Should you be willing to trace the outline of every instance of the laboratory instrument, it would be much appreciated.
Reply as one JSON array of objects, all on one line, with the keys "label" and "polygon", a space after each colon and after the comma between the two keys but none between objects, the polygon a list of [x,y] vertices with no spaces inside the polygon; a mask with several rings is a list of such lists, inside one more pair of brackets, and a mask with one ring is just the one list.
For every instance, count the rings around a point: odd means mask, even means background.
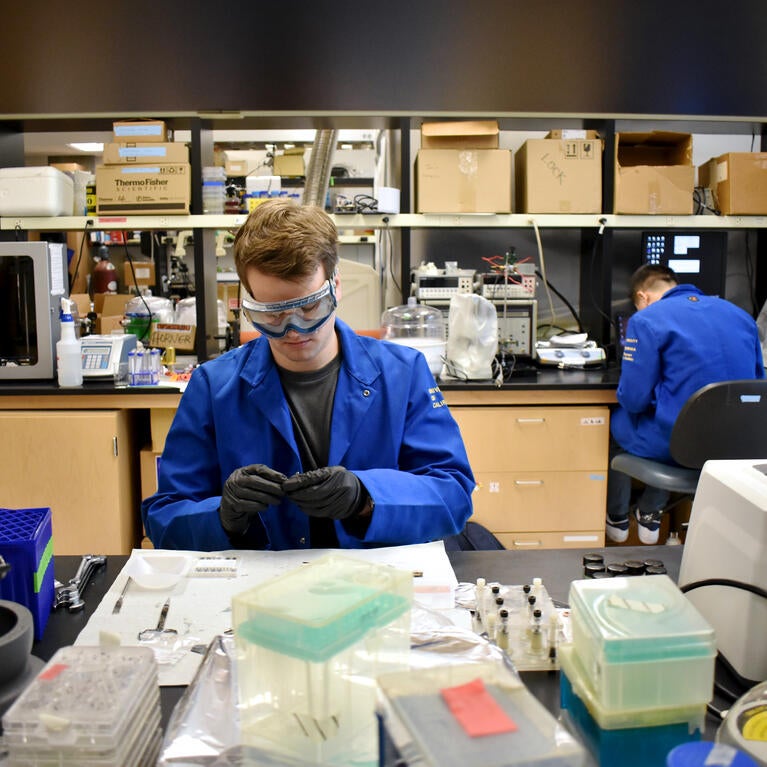
[{"label": "laboratory instrument", "polygon": [[15,242],[0,242],[0,380],[41,379],[53,379],[55,374],[55,346],[60,337],[59,313],[60,299],[68,293],[66,254],[63,244],[19,241]]},{"label": "laboratory instrument", "polygon": [[116,334],[112,335],[90,335],[81,339],[82,374],[84,378],[113,378],[119,373],[121,366],[128,366],[128,353],[136,348],[137,340],[136,336],[131,334]]}]

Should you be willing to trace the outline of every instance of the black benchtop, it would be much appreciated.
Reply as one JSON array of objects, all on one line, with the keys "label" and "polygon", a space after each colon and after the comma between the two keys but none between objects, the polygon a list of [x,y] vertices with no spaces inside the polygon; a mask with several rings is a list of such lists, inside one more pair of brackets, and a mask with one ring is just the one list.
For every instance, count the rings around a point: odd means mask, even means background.
[{"label": "black benchtop", "polygon": [[[491,380],[461,382],[456,380],[436,379],[441,391],[516,391],[549,389],[558,390],[611,390],[617,387],[620,370],[615,366],[609,366],[605,368],[572,369],[540,368],[535,376],[524,376],[510,379],[499,387]],[[138,395],[179,393],[181,388],[167,385],[115,388],[111,381],[97,381],[85,380],[81,387],[61,389],[55,380],[15,381],[0,381],[0,396],[55,395],[67,394],[75,397],[85,395],[103,394]]]}]

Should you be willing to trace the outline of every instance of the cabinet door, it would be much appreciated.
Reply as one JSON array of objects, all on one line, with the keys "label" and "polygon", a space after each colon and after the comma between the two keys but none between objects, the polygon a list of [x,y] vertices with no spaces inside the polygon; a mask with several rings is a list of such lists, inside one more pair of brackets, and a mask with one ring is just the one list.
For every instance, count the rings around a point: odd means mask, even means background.
[{"label": "cabinet door", "polygon": [[474,513],[472,519],[484,525],[496,533],[523,531],[558,532],[588,531],[604,527],[606,495],[606,471],[583,472],[571,471],[529,471],[525,472],[512,472],[474,473],[477,486],[473,494]]},{"label": "cabinet door", "polygon": [[451,411],[460,427],[472,467],[475,472],[500,471],[548,470],[582,471],[607,468],[609,435],[609,409],[605,406],[494,407],[460,407],[451,407]]},{"label": "cabinet door", "polygon": [[609,437],[609,409],[605,406],[568,406],[512,407],[455,407],[450,409],[460,426],[477,484],[473,497],[474,512],[472,519],[486,526],[509,548],[530,547],[551,548],[603,545]]},{"label": "cabinet door", "polygon": [[0,411],[0,504],[9,508],[50,507],[52,511],[53,541],[54,555],[107,554],[126,554],[138,544],[140,528],[133,464],[137,462],[133,444],[130,415],[125,411]]}]

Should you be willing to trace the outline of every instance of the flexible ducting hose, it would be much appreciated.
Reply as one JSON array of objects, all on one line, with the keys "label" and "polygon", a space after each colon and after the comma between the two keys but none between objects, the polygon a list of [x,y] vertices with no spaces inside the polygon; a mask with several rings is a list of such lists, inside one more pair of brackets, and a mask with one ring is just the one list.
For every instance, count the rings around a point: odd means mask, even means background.
[{"label": "flexible ducting hose", "polygon": [[337,130],[323,129],[317,131],[313,147],[310,156],[303,200],[303,205],[312,205],[324,208],[328,189],[333,157],[337,141]]}]

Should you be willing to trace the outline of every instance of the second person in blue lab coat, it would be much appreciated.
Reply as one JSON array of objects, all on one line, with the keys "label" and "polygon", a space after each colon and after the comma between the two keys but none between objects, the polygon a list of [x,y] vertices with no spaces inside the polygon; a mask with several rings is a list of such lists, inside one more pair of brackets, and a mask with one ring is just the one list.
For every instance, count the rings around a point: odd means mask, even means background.
[{"label": "second person in blue lab coat", "polygon": [[461,434],[420,351],[358,335],[334,315],[341,293],[335,225],[321,209],[273,199],[257,207],[239,230],[234,245],[236,267],[245,292],[242,308],[262,336],[201,366],[192,374],[168,434],[160,463],[157,493],[141,504],[145,530],[156,548],[219,550],[237,547],[272,550],[329,547],[357,548],[418,543],[444,538],[462,530],[472,511],[471,493],[475,485]]},{"label": "second person in blue lab coat", "polygon": [[[629,319],[617,396],[619,405],[611,415],[612,452],[620,449],[635,455],[673,464],[669,449],[671,430],[678,414],[687,399],[700,388],[711,383],[728,380],[764,378],[765,373],[756,323],[744,310],[722,298],[706,295],[692,284],[679,284],[675,273],[666,266],[645,264],[632,275],[630,290],[632,300],[638,311]],[[631,479],[625,473],[609,470],[606,535],[614,542],[623,542],[628,538]],[[640,495],[636,512],[640,542],[650,544],[658,542],[660,515],[670,495],[666,491],[648,486]]]}]

